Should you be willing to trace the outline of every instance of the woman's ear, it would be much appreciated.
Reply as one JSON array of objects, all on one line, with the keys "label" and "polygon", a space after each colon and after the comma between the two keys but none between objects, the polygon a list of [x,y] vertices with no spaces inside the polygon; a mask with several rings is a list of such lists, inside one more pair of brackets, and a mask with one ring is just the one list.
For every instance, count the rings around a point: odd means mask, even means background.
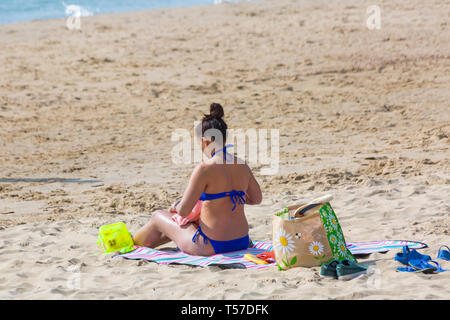
[{"label": "woman's ear", "polygon": [[213,142],[208,140],[207,140],[203,138],[202,139],[202,151],[204,152],[208,146]]},{"label": "woman's ear", "polygon": [[202,138],[201,142],[202,144],[202,150],[203,152],[208,145],[209,145],[209,141],[205,140],[207,139]]},{"label": "woman's ear", "polygon": [[[205,152],[211,143],[214,143],[211,141],[203,138],[202,143],[202,151]],[[212,155],[209,154],[205,154],[209,157]]]}]

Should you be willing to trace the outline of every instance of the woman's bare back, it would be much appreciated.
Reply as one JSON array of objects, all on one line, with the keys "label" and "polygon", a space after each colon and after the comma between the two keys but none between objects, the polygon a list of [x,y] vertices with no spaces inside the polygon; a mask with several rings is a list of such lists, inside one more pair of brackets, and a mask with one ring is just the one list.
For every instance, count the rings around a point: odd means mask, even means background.
[{"label": "woman's bare back", "polygon": [[[203,203],[200,219],[200,225],[204,233],[213,240],[224,241],[231,240],[243,237],[247,235],[249,229],[244,210],[244,205],[237,204],[235,210],[233,210],[234,204],[228,197],[207,201]],[[248,189],[252,176],[249,167],[245,164],[218,164],[217,161],[212,160],[205,163],[207,179],[206,186],[204,192],[210,194],[215,194],[234,190],[239,191],[243,191],[247,194]]]}]

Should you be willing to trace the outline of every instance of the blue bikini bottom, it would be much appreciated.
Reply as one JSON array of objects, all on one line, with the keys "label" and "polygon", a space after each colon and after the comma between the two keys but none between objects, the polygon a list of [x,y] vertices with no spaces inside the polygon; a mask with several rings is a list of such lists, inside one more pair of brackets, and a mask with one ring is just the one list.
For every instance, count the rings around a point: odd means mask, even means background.
[{"label": "blue bikini bottom", "polygon": [[202,231],[200,226],[198,228],[191,241],[195,243],[198,239],[200,235],[204,238],[204,243],[206,244],[210,242],[216,254],[218,254],[235,251],[243,250],[247,249],[250,245],[250,239],[248,235],[242,238],[226,241],[219,241],[213,240],[207,237]]}]

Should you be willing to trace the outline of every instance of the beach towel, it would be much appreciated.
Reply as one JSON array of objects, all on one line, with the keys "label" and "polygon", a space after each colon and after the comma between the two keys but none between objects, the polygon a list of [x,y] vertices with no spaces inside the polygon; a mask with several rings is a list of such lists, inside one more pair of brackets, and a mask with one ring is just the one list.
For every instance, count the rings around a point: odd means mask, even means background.
[{"label": "beach towel", "polygon": [[[129,253],[115,255],[114,257],[121,257],[134,260],[145,260],[155,262],[159,264],[179,264],[203,267],[210,266],[216,266],[223,269],[263,269],[275,266],[275,263],[269,264],[256,264],[245,259],[244,255],[248,253],[254,255],[273,250],[272,242],[262,241],[253,241],[253,247],[247,249],[229,253],[215,255],[207,257],[201,256],[193,256],[182,252],[178,250],[160,250],[144,247],[140,247]],[[427,244],[411,241],[393,240],[395,241],[377,241],[369,242],[347,243],[347,247],[354,255],[365,255],[378,252],[386,252],[390,250],[403,248],[406,245],[413,249],[427,248]]]}]

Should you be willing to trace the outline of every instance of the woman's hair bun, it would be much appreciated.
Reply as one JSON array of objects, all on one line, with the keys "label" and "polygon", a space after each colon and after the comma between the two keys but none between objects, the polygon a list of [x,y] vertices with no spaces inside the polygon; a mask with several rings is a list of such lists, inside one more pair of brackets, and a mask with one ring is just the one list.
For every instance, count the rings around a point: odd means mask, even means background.
[{"label": "woman's hair bun", "polygon": [[213,118],[220,119],[224,116],[224,112],[223,108],[220,104],[216,103],[212,103],[210,106],[210,118]]},{"label": "woman's hair bun", "polygon": [[[202,122],[202,138],[206,131],[210,129],[218,129],[222,133],[223,141],[227,140],[226,139],[227,131],[227,125],[222,118],[224,116],[224,112],[223,108],[220,104],[216,103],[212,103],[210,106],[210,114],[204,116]],[[214,136],[212,140],[212,141],[216,141],[215,140]]]}]

